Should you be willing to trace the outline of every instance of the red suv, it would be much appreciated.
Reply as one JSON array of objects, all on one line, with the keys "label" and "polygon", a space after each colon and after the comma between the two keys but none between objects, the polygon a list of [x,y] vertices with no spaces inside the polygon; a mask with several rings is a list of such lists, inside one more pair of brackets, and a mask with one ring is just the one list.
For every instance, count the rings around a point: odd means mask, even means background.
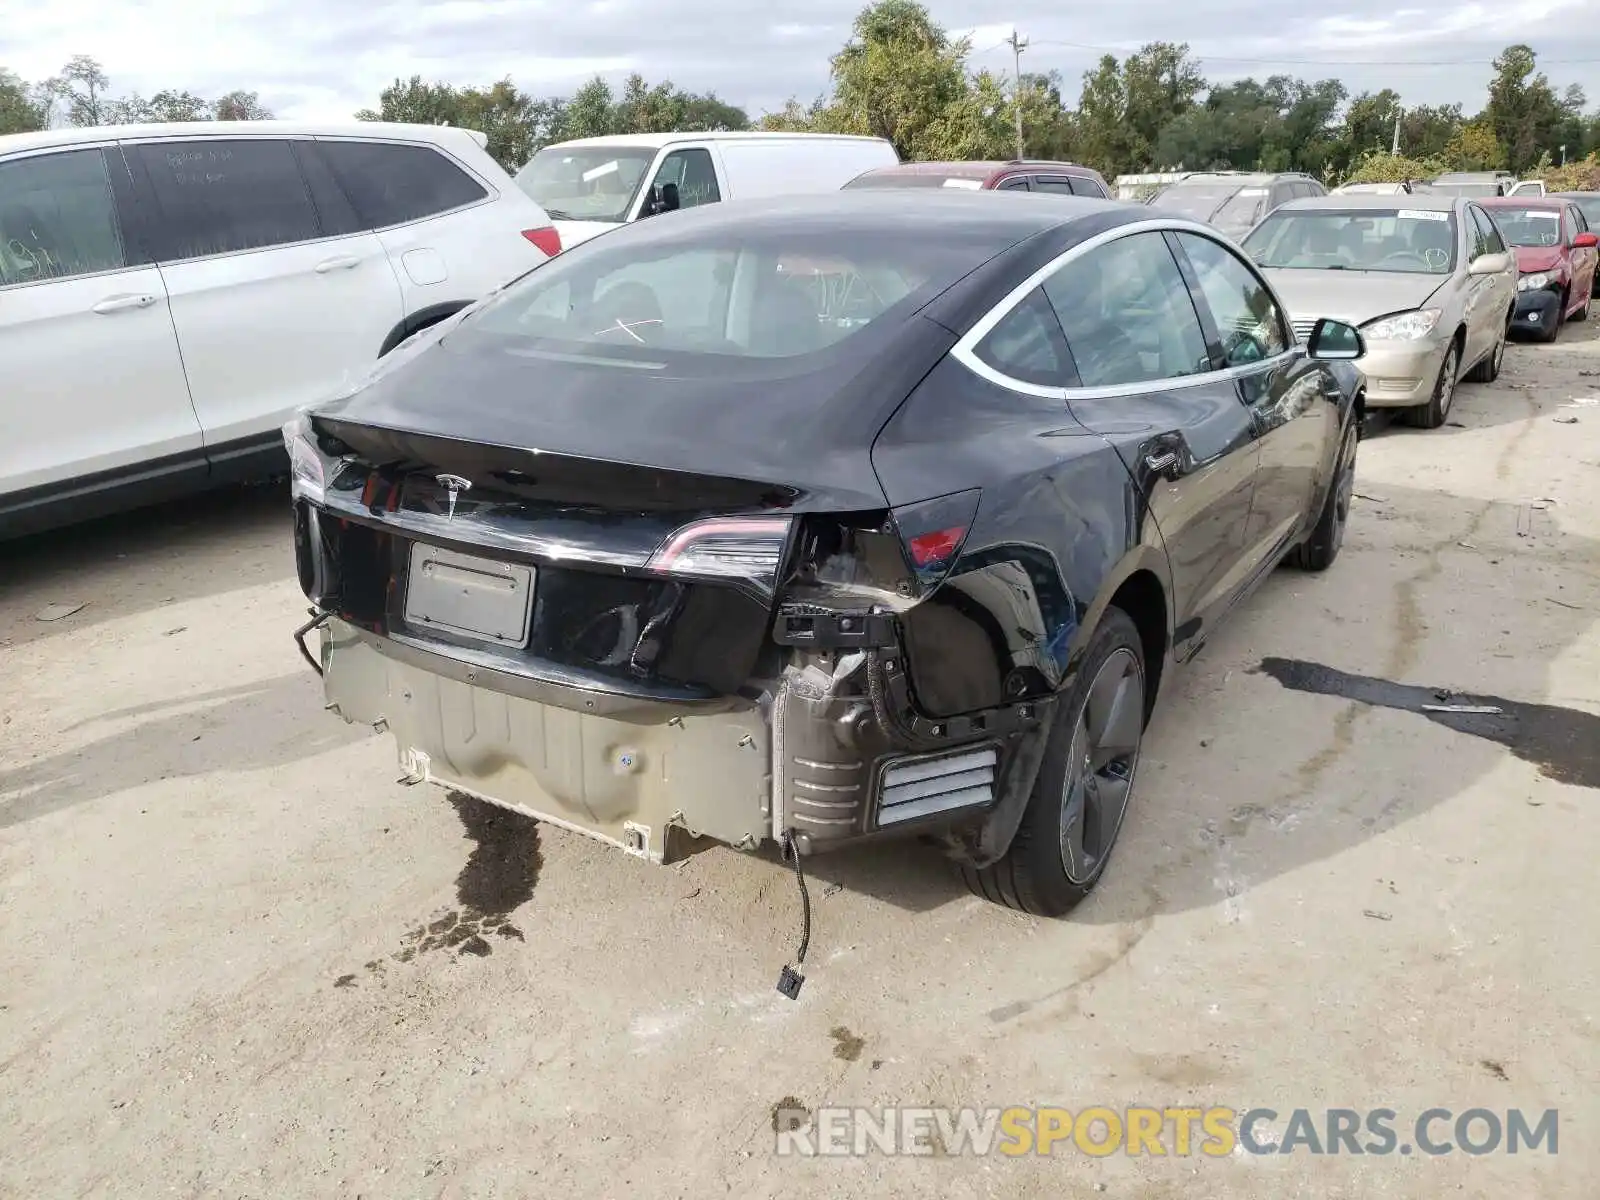
[{"label": "red suv", "polygon": [[1582,320],[1588,315],[1594,289],[1600,240],[1590,229],[1581,210],[1566,198],[1488,197],[1477,201],[1489,214],[1508,245],[1515,249],[1519,274],[1514,326],[1547,341],[1554,341],[1565,319]]},{"label": "red suv", "polygon": [[1026,190],[1107,199],[1111,194],[1102,176],[1090,168],[1073,163],[1029,160],[1013,160],[1008,162],[986,161],[960,162],[908,162],[867,171],[844,184],[845,189],[920,187],[945,187],[975,190]]}]

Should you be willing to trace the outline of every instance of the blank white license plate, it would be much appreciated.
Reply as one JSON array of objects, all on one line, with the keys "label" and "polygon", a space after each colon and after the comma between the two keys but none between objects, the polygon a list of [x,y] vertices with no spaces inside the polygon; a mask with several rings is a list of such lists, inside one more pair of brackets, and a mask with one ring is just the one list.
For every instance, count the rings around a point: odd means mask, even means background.
[{"label": "blank white license plate", "polygon": [[530,625],[536,571],[530,566],[463,554],[418,542],[412,545],[404,615],[408,624],[503,645],[522,645],[527,641]]}]

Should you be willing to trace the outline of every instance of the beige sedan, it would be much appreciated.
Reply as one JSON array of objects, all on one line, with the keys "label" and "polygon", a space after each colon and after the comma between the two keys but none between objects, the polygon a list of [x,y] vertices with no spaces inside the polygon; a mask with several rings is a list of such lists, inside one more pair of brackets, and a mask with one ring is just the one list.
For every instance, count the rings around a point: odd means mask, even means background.
[{"label": "beige sedan", "polygon": [[1361,328],[1368,352],[1359,365],[1366,380],[1366,407],[1402,409],[1408,422],[1429,429],[1445,423],[1458,380],[1492,381],[1499,373],[1516,301],[1516,262],[1486,211],[1468,198],[1426,194],[1392,196],[1344,194],[1293,201],[1276,210],[1251,231],[1242,242],[1286,303],[1297,334],[1303,341],[1318,318],[1329,317]]}]

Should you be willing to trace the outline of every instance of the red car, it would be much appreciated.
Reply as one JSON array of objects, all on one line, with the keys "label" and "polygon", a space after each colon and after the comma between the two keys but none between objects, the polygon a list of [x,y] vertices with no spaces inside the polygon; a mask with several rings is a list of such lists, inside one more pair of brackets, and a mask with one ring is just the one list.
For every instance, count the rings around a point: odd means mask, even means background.
[{"label": "red car", "polygon": [[1091,168],[1076,163],[1032,160],[1013,160],[1006,162],[991,161],[903,163],[867,171],[844,185],[845,189],[912,187],[945,187],[978,190],[1024,190],[1110,199],[1111,193],[1103,177]]},{"label": "red car", "polygon": [[1487,198],[1477,201],[1487,211],[1507,244],[1515,250],[1519,274],[1514,326],[1545,341],[1554,341],[1564,320],[1585,320],[1592,300],[1600,251],[1600,238],[1591,230],[1581,210],[1569,200],[1557,197],[1536,198],[1519,196]]}]

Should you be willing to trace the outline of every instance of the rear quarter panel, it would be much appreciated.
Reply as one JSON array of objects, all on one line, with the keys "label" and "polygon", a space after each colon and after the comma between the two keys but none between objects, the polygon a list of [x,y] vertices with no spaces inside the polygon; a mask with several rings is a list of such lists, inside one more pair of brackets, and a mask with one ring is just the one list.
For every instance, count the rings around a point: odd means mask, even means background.
[{"label": "rear quarter panel", "polygon": [[1064,401],[1017,394],[979,379],[948,357],[929,374],[882,431],[873,448],[874,463],[891,505],[898,506],[977,486],[983,490],[977,515],[949,578],[904,617],[909,665],[921,704],[931,715],[946,716],[1054,692],[1068,677],[1114,592],[1135,570],[1150,570],[1168,597],[1172,586],[1164,550],[1134,482],[1113,447],[1073,419]]}]

